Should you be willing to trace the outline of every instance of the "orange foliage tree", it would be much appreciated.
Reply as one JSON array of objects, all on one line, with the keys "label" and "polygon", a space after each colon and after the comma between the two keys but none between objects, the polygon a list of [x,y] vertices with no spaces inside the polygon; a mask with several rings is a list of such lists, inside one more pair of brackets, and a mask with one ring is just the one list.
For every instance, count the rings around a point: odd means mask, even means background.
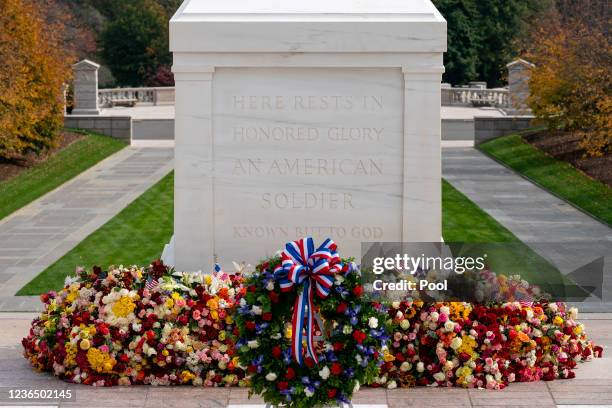
[{"label": "orange foliage tree", "polygon": [[544,120],[551,129],[578,132],[581,136],[581,146],[589,156],[600,156],[610,153],[612,147],[612,46],[609,31],[609,11],[606,5],[608,1],[596,0],[587,0],[579,2],[556,0],[533,26],[526,54],[526,58],[537,65],[531,74],[529,85],[531,93],[528,103],[537,117]]},{"label": "orange foliage tree", "polygon": [[56,145],[59,131],[63,123],[63,86],[69,80],[71,73],[72,54],[64,46],[64,23],[59,19],[50,19],[48,11],[53,9],[53,1],[19,0],[0,0],[0,157],[11,159],[18,158],[29,151],[38,152]]}]

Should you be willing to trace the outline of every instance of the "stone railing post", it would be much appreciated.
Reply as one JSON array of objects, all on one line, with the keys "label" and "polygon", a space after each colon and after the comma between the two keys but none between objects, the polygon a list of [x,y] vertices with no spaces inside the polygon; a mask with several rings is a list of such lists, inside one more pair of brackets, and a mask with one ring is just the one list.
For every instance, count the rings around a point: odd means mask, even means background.
[{"label": "stone railing post", "polygon": [[73,83],[74,91],[74,107],[72,113],[74,115],[98,115],[100,112],[98,105],[98,71],[100,65],[85,59],[73,65],[74,79]]},{"label": "stone railing post", "polygon": [[531,70],[536,66],[531,63],[519,58],[506,65],[508,72],[508,76],[509,102],[512,112],[518,114],[527,114],[531,112],[527,104],[527,100],[530,94],[529,83],[531,72]]}]

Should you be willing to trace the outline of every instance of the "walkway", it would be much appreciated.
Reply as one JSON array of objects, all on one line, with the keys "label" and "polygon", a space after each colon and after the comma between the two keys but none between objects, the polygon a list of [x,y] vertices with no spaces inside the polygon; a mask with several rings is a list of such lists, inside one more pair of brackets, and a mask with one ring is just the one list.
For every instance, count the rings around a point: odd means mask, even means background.
[{"label": "walkway", "polygon": [[[388,408],[415,407],[538,407],[548,408],[563,407],[567,405],[598,406],[612,404],[612,357],[609,350],[612,345],[612,314],[587,314],[580,317],[595,342],[605,348],[603,358],[579,365],[576,371],[576,379],[545,382],[512,384],[502,391],[437,388],[425,387],[392,390],[363,388],[355,395],[354,404],[388,404]],[[154,387],[146,386],[101,388],[65,383],[50,375],[33,371],[21,354],[20,340],[28,331],[30,320],[36,315],[29,313],[0,313],[0,330],[3,334],[0,338],[0,389],[6,393],[9,387],[44,389],[64,388],[72,390],[76,395],[76,401],[62,403],[61,407],[173,407],[182,408],[201,407],[205,408],[233,406],[244,404],[263,408],[262,400],[258,398],[247,399],[248,390],[243,388],[197,388],[189,386],[179,387]],[[8,401],[0,398],[0,405]]]},{"label": "walkway", "polygon": [[14,213],[0,222],[0,311],[27,311],[38,310],[40,303],[36,297],[17,297],[13,295],[24,285],[110,219],[170,171],[173,167],[173,149],[137,148],[126,147],[55,190]]},{"label": "walkway", "polygon": [[[605,255],[604,282],[604,298],[608,302],[602,310],[602,305],[582,305],[580,310],[612,311],[612,229],[537,186],[475,149],[466,147],[443,148],[443,175],[451,184],[512,232],[522,241],[530,244],[538,253],[551,261],[566,274]],[[555,245],[539,245],[543,243],[555,243]]]}]

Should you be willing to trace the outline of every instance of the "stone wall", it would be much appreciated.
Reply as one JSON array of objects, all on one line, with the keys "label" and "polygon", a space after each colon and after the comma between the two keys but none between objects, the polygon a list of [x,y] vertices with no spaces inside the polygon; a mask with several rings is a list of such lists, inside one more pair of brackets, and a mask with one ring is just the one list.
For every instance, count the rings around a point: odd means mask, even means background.
[{"label": "stone wall", "polygon": [[474,126],[475,134],[474,143],[478,144],[490,139],[510,134],[529,129],[533,118],[532,116],[521,116],[517,117],[474,117]]},{"label": "stone wall", "polygon": [[78,115],[80,116],[64,116],[64,126],[67,128],[75,128],[90,131],[112,137],[123,141],[127,143],[131,143],[132,127],[132,119],[128,116],[119,116],[107,117]]}]

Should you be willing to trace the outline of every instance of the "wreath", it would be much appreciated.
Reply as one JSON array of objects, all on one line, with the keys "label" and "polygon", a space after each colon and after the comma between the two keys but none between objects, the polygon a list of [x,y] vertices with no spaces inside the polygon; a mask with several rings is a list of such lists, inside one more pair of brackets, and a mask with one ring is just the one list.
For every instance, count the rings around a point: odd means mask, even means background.
[{"label": "wreath", "polygon": [[245,280],[246,294],[241,300],[236,320],[239,336],[237,344],[239,360],[250,376],[250,394],[260,394],[268,404],[296,407],[308,407],[349,403],[353,393],[363,384],[368,383],[376,377],[382,362],[379,350],[388,341],[385,310],[381,304],[368,302],[363,298],[360,274],[355,262],[341,259],[336,250],[336,244],[329,239],[316,249],[312,238],[305,238],[288,244],[280,254],[257,265],[255,272]]}]

